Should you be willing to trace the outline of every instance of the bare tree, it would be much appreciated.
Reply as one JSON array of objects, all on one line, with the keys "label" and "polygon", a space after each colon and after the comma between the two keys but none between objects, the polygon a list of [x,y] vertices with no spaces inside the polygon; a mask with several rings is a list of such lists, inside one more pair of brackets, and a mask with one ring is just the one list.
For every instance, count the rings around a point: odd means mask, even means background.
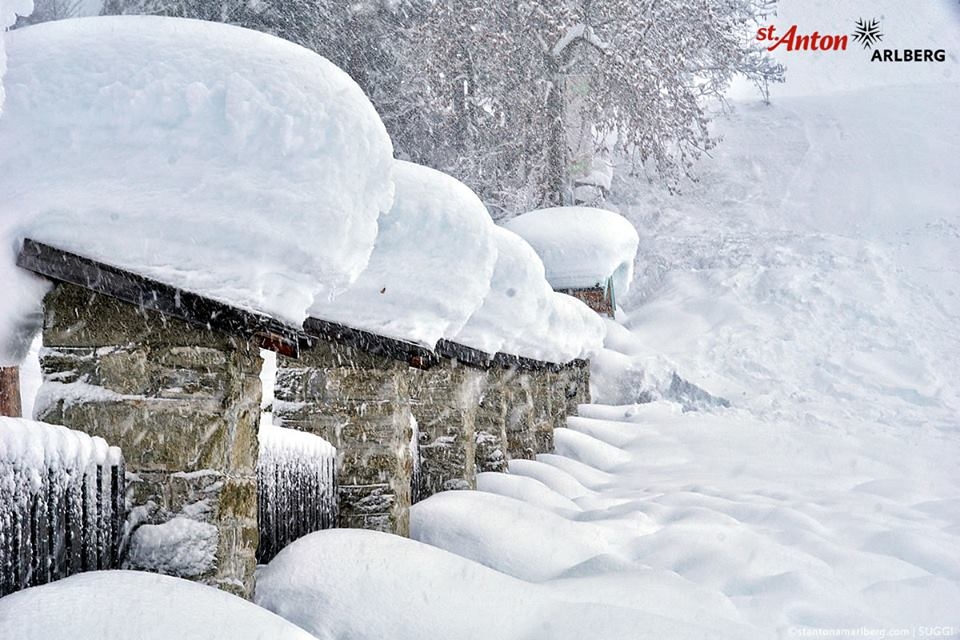
[{"label": "bare tree", "polygon": [[[422,157],[463,178],[506,209],[523,200],[557,205],[570,193],[567,137],[570,77],[576,75],[579,94],[575,104],[593,131],[597,143],[614,140],[619,149],[656,170],[670,185],[691,174],[694,160],[716,143],[709,133],[705,100],[721,97],[733,75],[744,72],[763,83],[782,78],[783,69],[769,62],[754,44],[751,31],[758,19],[773,8],[773,0],[565,0],[488,2],[484,0],[437,0],[408,41],[415,45],[417,68],[407,73],[427,83],[435,124],[449,141],[419,151]],[[513,197],[503,199],[504,190],[513,190]]]}]

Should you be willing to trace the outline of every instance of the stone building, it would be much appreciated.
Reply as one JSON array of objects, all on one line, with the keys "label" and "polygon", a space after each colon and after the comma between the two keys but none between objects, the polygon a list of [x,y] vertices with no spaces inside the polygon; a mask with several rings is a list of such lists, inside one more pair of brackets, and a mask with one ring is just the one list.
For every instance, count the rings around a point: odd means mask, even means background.
[{"label": "stone building", "polygon": [[[129,474],[130,536],[125,566],[169,573],[206,582],[245,597],[251,596],[258,543],[257,436],[261,395],[261,347],[279,352],[273,416],[278,425],[321,436],[337,449],[338,526],[368,528],[407,536],[411,502],[442,490],[475,488],[477,471],[507,471],[507,461],[553,450],[552,431],[588,392],[584,363],[555,365],[504,354],[490,355],[443,340],[434,350],[311,317],[297,328],[54,247],[26,240],[17,264],[55,282],[44,303],[42,368],[45,380],[37,402],[37,419],[98,435],[123,449]],[[185,564],[181,549],[193,550]]]},{"label": "stone building", "polygon": [[163,544],[175,544],[178,536],[198,550],[187,567],[178,565],[173,549],[160,547],[153,553],[137,554],[143,565],[132,562],[130,567],[161,570],[200,580],[246,597],[252,594],[256,547],[258,543],[256,478],[257,438],[260,398],[260,345],[296,350],[296,336],[279,324],[47,246],[26,241],[17,263],[56,282],[44,301],[42,370],[45,378],[36,406],[37,419],[99,436],[120,447],[126,457],[132,513],[137,525],[176,524],[155,532],[168,534]]},{"label": "stone building", "polygon": [[639,244],[639,236],[631,223],[620,215],[608,210],[582,206],[571,206],[535,210],[516,217],[507,222],[505,226],[528,242],[542,260],[547,280],[555,291],[573,296],[601,315],[614,317],[618,297],[626,294],[633,277],[634,262]]}]

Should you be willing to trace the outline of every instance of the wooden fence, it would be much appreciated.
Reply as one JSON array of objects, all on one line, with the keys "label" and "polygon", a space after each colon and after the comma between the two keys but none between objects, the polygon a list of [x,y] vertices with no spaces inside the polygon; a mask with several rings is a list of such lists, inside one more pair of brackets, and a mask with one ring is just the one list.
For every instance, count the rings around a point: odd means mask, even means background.
[{"label": "wooden fence", "polygon": [[260,449],[257,470],[260,543],[257,552],[257,562],[266,564],[287,545],[308,533],[337,526],[336,450],[329,442],[315,435],[275,426],[262,425],[259,434]]},{"label": "wooden fence", "polygon": [[0,418],[0,596],[32,586],[44,584],[82,571],[115,568],[119,565],[126,516],[125,501],[125,474],[122,456],[118,448],[107,446],[103,440],[61,427],[30,421]]}]

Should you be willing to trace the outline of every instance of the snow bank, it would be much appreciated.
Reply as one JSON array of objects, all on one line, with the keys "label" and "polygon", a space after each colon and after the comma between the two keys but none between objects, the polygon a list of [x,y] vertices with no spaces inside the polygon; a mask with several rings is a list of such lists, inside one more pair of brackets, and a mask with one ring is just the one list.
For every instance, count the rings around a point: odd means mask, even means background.
[{"label": "snow bank", "polygon": [[708,637],[751,637],[728,622],[708,620],[694,626],[665,610],[661,616],[631,608],[593,604],[588,597],[577,603],[553,598],[545,587],[524,582],[434,547],[389,534],[361,530],[335,529],[314,533],[291,544],[258,574],[255,602],[306,629],[322,640],[334,640],[338,638],[416,640],[431,638],[526,640],[579,640],[583,638],[630,638],[642,634],[676,640]]},{"label": "snow bank", "polygon": [[71,639],[76,640],[124,640],[131,637],[140,640],[259,640],[312,640],[311,635],[279,617],[253,604],[214,588],[172,577],[131,571],[101,571],[80,574],[46,585],[15,593],[0,600],[0,637],[27,640]]},{"label": "snow bank", "polygon": [[528,581],[539,582],[558,577],[572,567],[610,551],[601,531],[589,523],[574,522],[554,512],[514,498],[483,492],[441,492],[411,507],[411,538],[446,550],[502,572]]},{"label": "snow bank", "polygon": [[394,166],[395,197],[392,209],[381,217],[375,245],[366,268],[352,286],[332,300],[318,299],[310,309],[310,315],[432,348],[440,338],[453,338],[482,303],[488,291],[497,256],[497,244],[492,234],[496,228],[482,202],[469,188],[454,178],[438,171],[407,162],[397,161]]},{"label": "snow bank", "polygon": [[620,215],[607,210],[585,207],[556,207],[529,212],[506,222],[504,226],[527,240],[543,260],[547,279],[555,289],[591,287],[603,284],[612,278],[616,295],[621,296],[626,294],[633,277],[633,265],[639,242],[638,234],[632,224]]},{"label": "snow bank", "polygon": [[[2,281],[6,284],[26,277],[12,267],[10,233],[19,225],[21,234],[204,295],[300,325],[312,304],[345,289],[364,269],[377,232],[377,219],[392,203],[392,145],[377,114],[358,86],[337,67],[306,49],[271,36],[222,24],[148,16],[124,16],[74,19],[47,23],[7,33],[7,96],[0,128],[0,216],[3,223]],[[12,296],[3,296],[0,317],[13,318],[36,301],[26,284]]]}]

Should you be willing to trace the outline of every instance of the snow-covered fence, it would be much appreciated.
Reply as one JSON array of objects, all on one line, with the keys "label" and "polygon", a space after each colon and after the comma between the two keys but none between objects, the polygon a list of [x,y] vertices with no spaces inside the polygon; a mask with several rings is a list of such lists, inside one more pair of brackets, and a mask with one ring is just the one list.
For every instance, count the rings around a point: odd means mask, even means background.
[{"label": "snow-covered fence", "polygon": [[267,563],[287,545],[302,536],[314,531],[335,527],[337,522],[336,449],[321,437],[292,429],[262,424],[259,433],[259,455],[257,467],[259,524],[260,539],[257,551],[257,562]]},{"label": "snow-covered fence", "polygon": [[109,447],[103,439],[59,426],[13,418],[0,418],[0,596],[32,586],[43,584],[81,571],[116,568],[119,563],[125,518],[125,472],[120,448]]}]

